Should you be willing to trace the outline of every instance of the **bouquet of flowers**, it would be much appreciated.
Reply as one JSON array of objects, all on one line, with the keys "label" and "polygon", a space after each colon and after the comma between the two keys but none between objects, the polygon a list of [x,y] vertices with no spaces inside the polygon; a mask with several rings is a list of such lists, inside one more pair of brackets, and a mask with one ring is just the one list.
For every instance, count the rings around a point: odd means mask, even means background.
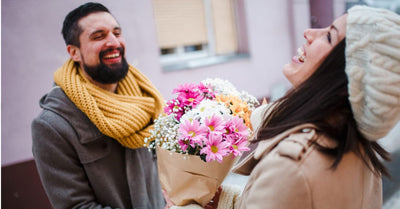
[{"label": "bouquet of flowers", "polygon": [[258,103],[257,99],[244,91],[240,92],[228,81],[219,79],[207,79],[198,84],[182,84],[172,92],[177,96],[166,102],[165,114],[159,116],[156,120],[150,137],[146,139],[148,149],[157,149],[159,173],[161,185],[175,204],[182,205],[197,203],[203,206],[209,202],[235,162],[236,156],[240,156],[245,151],[250,150],[247,146],[247,139],[253,131],[250,122],[250,114]]}]

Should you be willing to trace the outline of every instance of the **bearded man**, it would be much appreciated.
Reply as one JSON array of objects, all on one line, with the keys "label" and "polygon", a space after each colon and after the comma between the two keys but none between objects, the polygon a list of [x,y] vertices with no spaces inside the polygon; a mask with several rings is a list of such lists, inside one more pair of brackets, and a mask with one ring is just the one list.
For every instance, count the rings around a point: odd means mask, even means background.
[{"label": "bearded man", "polygon": [[125,60],[125,45],[120,26],[107,8],[97,3],[87,3],[71,11],[64,20],[62,32],[70,58],[54,74],[55,87],[40,100],[40,105],[43,110],[32,122],[33,154],[43,184],[53,208],[145,208],[152,209],[163,208],[165,204],[158,178],[155,155],[143,147],[145,137],[150,136],[149,131],[152,127],[152,122],[162,111],[164,100],[158,91],[146,77]]}]

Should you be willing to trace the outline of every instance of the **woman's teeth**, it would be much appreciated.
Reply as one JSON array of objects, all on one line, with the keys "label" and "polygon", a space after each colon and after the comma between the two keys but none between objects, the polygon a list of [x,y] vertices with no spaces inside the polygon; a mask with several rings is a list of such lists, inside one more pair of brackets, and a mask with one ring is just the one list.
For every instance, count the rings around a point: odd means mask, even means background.
[{"label": "woman's teeth", "polygon": [[298,56],[298,60],[301,62],[305,62],[306,59],[305,54],[302,48],[298,48],[297,50]]}]

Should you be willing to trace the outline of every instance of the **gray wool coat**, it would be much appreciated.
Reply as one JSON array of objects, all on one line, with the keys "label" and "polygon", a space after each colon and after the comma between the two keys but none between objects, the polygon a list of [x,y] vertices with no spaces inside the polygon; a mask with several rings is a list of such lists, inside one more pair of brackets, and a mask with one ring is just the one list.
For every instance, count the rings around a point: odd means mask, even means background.
[{"label": "gray wool coat", "polygon": [[156,159],[155,154],[148,151],[147,148],[131,149],[123,147],[115,140],[102,134],[83,112],[82,113],[60,88],[56,86],[40,100],[40,105],[44,110],[32,121],[33,153],[40,177],[53,208],[110,208],[133,209],[153,209],[164,208],[165,204],[158,178]]}]

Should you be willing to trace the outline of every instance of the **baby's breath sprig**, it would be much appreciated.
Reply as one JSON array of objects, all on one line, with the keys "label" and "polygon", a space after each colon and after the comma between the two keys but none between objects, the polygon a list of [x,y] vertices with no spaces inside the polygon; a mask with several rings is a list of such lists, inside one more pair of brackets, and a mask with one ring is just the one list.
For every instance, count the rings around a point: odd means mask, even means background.
[{"label": "baby's breath sprig", "polygon": [[145,143],[147,146],[149,150],[154,149],[158,146],[159,146],[170,151],[178,152],[179,154],[179,146],[176,139],[177,139],[177,135],[179,126],[179,123],[175,118],[173,114],[168,115],[164,115],[160,114],[158,118],[154,120],[154,129],[150,131],[151,136],[144,139]]}]

